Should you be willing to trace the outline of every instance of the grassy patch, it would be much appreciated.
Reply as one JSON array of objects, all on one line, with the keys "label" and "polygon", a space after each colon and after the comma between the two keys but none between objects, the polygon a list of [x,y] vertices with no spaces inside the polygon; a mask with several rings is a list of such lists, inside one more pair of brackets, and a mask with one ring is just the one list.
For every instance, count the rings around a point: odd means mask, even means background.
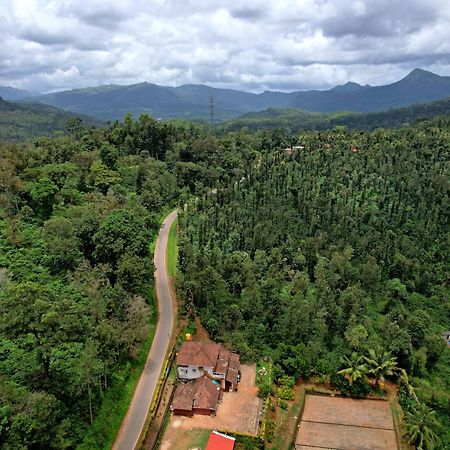
[{"label": "grassy patch", "polygon": [[402,424],[402,420],[400,416],[400,406],[398,405],[397,404],[395,400],[390,402],[391,411],[392,413],[397,443],[399,450],[403,450],[407,448],[407,447],[403,441],[404,429],[403,431]]},{"label": "grassy patch", "polygon": [[178,251],[178,239],[177,234],[178,218],[172,224],[169,232],[167,248],[167,270],[169,276],[176,276],[176,270]]},{"label": "grassy patch", "polygon": [[194,448],[205,449],[211,430],[204,429],[200,429],[184,430],[178,429],[175,435],[171,437],[170,442],[170,446],[166,448],[169,450],[174,450],[189,449]]},{"label": "grassy patch", "polygon": [[205,448],[211,432],[211,430],[205,430],[201,429],[199,430],[194,430],[196,431],[191,434],[193,434],[189,448],[199,447],[200,448]]},{"label": "grassy patch", "polygon": [[[161,225],[164,220],[174,209],[172,206],[171,208],[167,208],[162,211],[157,217],[157,222]],[[151,255],[153,255],[156,247],[157,235],[154,240],[151,242],[149,247]]]},{"label": "grassy patch", "polygon": [[256,384],[259,389],[264,388],[271,387],[272,379],[272,364],[270,360],[266,361],[262,359],[257,362],[256,367]]}]

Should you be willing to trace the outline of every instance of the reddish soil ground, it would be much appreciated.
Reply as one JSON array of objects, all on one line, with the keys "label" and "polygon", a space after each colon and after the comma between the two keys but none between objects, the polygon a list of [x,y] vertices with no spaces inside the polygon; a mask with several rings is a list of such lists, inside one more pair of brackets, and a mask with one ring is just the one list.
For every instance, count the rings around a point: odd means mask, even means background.
[{"label": "reddish soil ground", "polygon": [[389,403],[382,400],[361,400],[346,398],[307,395],[303,414],[302,421],[328,423],[344,425],[350,425],[362,427],[393,430],[394,426]]},{"label": "reddish soil ground", "polygon": [[296,450],[317,449],[327,449],[390,450],[397,450],[396,438],[394,430],[384,430],[322,423],[302,421],[299,430],[299,434],[296,443]]},{"label": "reddish soil ground", "polygon": [[211,341],[208,333],[201,323],[200,319],[197,315],[195,318],[196,332],[194,336],[194,340],[202,342],[209,342]]},{"label": "reddish soil ground", "polygon": [[301,450],[311,448],[327,448],[373,450],[377,449],[390,450],[397,450],[397,444],[393,421],[389,402],[381,400],[358,400],[334,397],[306,395],[304,411],[296,441],[296,449]]}]

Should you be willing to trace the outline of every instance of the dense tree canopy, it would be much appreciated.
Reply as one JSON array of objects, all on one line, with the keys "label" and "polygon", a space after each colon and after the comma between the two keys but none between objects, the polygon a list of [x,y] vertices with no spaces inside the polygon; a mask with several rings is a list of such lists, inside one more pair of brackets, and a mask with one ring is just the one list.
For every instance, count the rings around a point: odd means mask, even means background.
[{"label": "dense tree canopy", "polygon": [[[183,122],[160,123],[145,115],[135,121],[130,116],[103,129],[87,129],[76,120],[68,124],[68,135],[37,139],[33,144],[0,143],[0,408],[0,446],[6,449],[29,448],[41,449],[77,447],[100,409],[106,391],[119,379],[148,333],[152,311],[152,271],[149,245],[155,236],[162,212],[170,206],[183,205],[181,218],[179,291],[187,311],[197,310],[210,334],[236,348],[248,360],[265,354],[274,358],[274,374],[281,379],[319,374],[334,374],[346,368],[341,361],[364,354],[359,365],[366,365],[380,381],[390,373],[392,359],[410,375],[418,393],[442,418],[448,409],[450,358],[440,335],[449,326],[448,271],[448,168],[450,120],[440,119],[397,131],[349,132],[341,128],[326,132],[303,132],[293,135],[280,129],[250,133],[245,130],[214,136],[198,124]],[[304,148],[293,151],[284,150],[291,143]]]},{"label": "dense tree canopy", "polygon": [[205,138],[202,130],[180,124],[160,125],[148,117],[135,122],[126,117],[124,124],[115,123],[109,129],[85,129],[80,122],[67,124],[70,136],[38,139],[34,144],[0,144],[0,391],[0,447],[7,449],[30,448],[73,448],[82,438],[86,427],[94,418],[103,398],[103,393],[115,379],[117,371],[127,365],[149,332],[149,321],[154,311],[152,300],[152,267],[149,247],[156,234],[161,209],[174,202],[180,191],[174,169],[163,161],[166,150],[170,152],[178,134],[185,139]]},{"label": "dense tree canopy", "polygon": [[[361,377],[358,367],[368,364],[358,354],[370,356],[369,349],[382,349],[413,377],[423,397],[442,395],[441,413],[446,417],[450,390],[449,359],[441,334],[450,324],[450,302],[448,294],[449,230],[449,181],[450,120],[440,119],[397,131],[349,132],[342,128],[327,132],[303,132],[288,138],[301,148],[284,150],[285,137],[275,131],[270,137],[279,140],[278,150],[264,148],[247,167],[240,180],[203,196],[201,200],[190,203],[181,218],[181,290],[187,303],[192,301],[214,338],[226,341],[250,359],[269,354],[276,360],[275,373],[299,376],[313,374],[354,373]],[[345,371],[352,358],[356,361],[349,373]],[[387,366],[384,374],[374,372],[378,378],[391,373]]]}]

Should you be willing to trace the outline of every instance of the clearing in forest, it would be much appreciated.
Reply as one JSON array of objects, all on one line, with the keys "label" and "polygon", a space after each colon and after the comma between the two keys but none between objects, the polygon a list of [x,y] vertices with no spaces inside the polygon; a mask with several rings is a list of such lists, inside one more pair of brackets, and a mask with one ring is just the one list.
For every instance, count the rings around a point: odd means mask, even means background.
[{"label": "clearing in forest", "polygon": [[389,402],[381,400],[362,400],[312,395],[306,395],[305,406],[295,445],[295,450],[320,449],[353,449],[357,448],[361,450],[398,450],[392,415]]}]

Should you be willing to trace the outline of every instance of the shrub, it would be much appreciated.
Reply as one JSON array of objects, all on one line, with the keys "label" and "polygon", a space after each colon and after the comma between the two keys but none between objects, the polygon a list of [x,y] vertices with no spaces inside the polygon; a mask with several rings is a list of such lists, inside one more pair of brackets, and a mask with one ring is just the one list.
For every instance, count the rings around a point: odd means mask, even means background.
[{"label": "shrub", "polygon": [[258,397],[261,398],[266,398],[271,392],[271,388],[269,384],[263,384],[263,385],[259,387],[258,393]]},{"label": "shrub", "polygon": [[285,411],[288,407],[288,405],[285,401],[281,400],[278,403],[278,404],[281,409],[285,409]]},{"label": "shrub", "polygon": [[282,385],[278,387],[278,396],[280,399],[289,400],[293,400],[294,398],[294,389],[291,387],[286,385]]},{"label": "shrub", "polygon": [[273,439],[275,435],[275,422],[272,420],[268,420],[266,426],[266,439],[269,443],[272,442]]}]

